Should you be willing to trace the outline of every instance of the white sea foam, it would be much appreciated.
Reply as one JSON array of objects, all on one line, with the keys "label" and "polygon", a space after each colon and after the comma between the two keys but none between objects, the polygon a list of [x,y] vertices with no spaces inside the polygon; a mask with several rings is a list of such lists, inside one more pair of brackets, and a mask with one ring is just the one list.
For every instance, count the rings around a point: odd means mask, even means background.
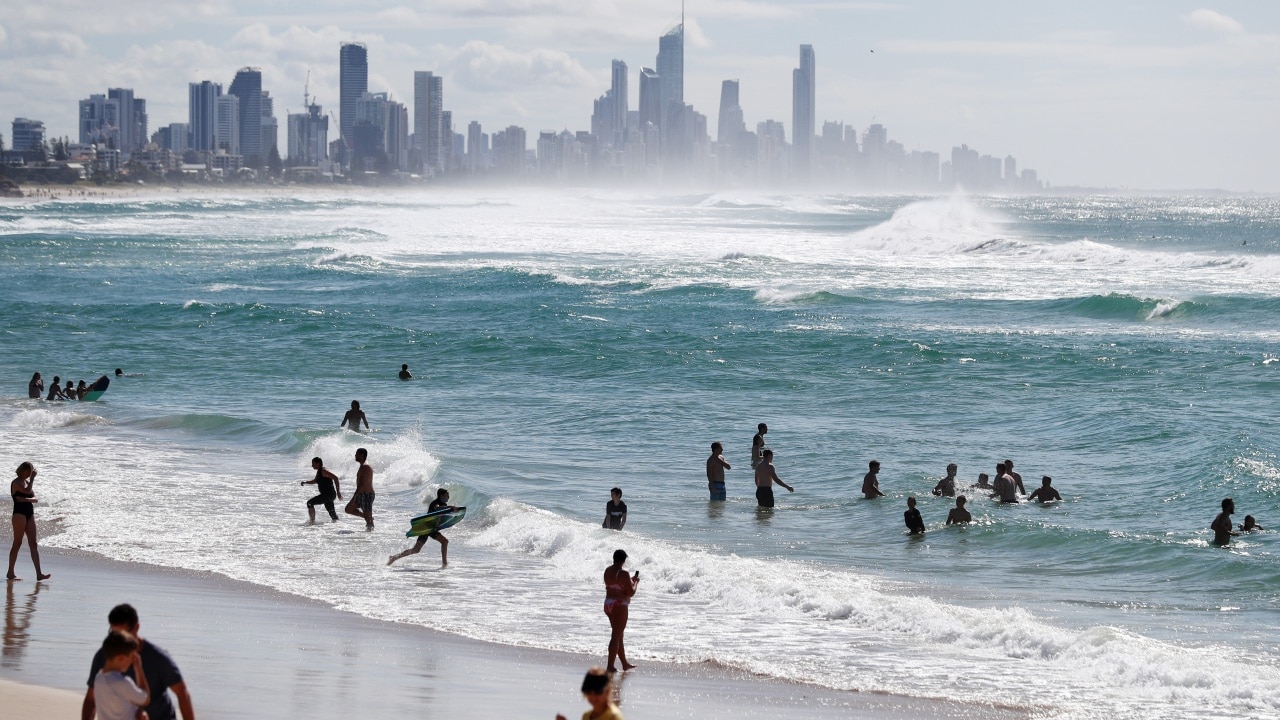
[{"label": "white sea foam", "polygon": [[12,428],[22,428],[30,430],[45,430],[108,422],[103,417],[87,413],[76,412],[68,408],[61,408],[56,410],[44,409],[35,409],[19,410],[8,419],[8,425]]}]

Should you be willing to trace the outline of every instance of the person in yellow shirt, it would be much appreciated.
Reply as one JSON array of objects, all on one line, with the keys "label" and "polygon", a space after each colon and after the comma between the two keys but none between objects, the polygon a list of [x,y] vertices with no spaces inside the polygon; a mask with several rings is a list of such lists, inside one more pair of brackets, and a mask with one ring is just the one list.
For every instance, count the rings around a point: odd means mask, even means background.
[{"label": "person in yellow shirt", "polygon": [[[611,676],[604,668],[593,667],[585,675],[581,689],[586,700],[592,707],[582,715],[582,720],[624,720],[623,716],[618,707],[612,702],[611,683]],[[567,720],[563,714],[556,716],[556,720]]]}]

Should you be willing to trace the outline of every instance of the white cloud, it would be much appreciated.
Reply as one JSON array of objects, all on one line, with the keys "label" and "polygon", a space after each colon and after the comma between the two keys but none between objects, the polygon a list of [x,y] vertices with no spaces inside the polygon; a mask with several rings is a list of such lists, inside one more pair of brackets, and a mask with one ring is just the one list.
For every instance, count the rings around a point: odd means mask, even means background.
[{"label": "white cloud", "polygon": [[1202,8],[1194,11],[1185,18],[1186,22],[1202,29],[1229,34],[1239,34],[1244,32],[1243,25],[1235,19],[1212,10]]},{"label": "white cloud", "polygon": [[477,40],[471,41],[456,49],[437,48],[437,54],[444,57],[443,72],[456,83],[472,91],[531,91],[543,86],[593,88],[600,82],[577,61],[562,50],[536,49],[523,52],[510,49],[504,46]]}]

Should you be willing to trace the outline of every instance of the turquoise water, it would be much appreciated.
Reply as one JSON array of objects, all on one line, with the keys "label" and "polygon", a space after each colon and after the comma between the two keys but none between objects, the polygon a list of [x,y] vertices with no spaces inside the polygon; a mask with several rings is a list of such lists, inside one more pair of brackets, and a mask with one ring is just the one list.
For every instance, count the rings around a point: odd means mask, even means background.
[{"label": "turquoise water", "polygon": [[[5,463],[36,462],[49,542],[127,559],[213,571],[321,599],[375,617],[420,622],[485,640],[595,652],[604,646],[598,575],[615,546],[625,547],[644,576],[628,643],[637,657],[716,662],[832,687],[1004,702],[1074,716],[1208,717],[1280,712],[1276,532],[1252,533],[1227,550],[1210,547],[1208,525],[1226,495],[1266,527],[1279,524],[1280,446],[1273,420],[1280,361],[1280,200],[1257,198],[943,198],[750,195],[466,194],[127,200],[0,205],[2,277]],[[301,527],[310,457],[318,454],[353,487],[353,449],[365,445],[376,473],[378,530],[366,535],[352,517],[335,526]],[[967,483],[1012,457],[1030,490],[1048,473],[1066,502],[1001,507],[971,493],[974,527],[943,529],[949,501],[928,494],[950,461]],[[435,574],[435,547],[388,570],[384,557],[405,546],[403,527],[443,485],[470,513],[451,533],[451,569]],[[89,380],[118,366],[128,371],[96,405],[30,403],[23,392],[32,372]],[[757,422],[767,422],[780,476],[795,487],[769,515],[756,512],[747,451]],[[708,504],[702,466],[711,440],[727,447],[729,502]],[[622,536],[598,529],[609,487],[622,486],[631,516]],[[336,427],[351,399],[359,399],[377,431],[364,438]],[[886,499],[861,501],[860,480],[869,459],[880,459]],[[914,494],[930,530],[923,539],[906,537],[901,512]],[[394,380],[402,361],[419,379]]]}]

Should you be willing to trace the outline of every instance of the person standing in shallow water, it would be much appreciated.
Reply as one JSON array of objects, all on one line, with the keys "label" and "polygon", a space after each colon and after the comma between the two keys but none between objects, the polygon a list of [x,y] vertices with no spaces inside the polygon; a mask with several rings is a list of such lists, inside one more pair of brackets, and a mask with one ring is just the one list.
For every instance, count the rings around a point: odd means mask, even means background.
[{"label": "person standing in shallow water", "polygon": [[316,471],[315,479],[308,481],[302,481],[299,485],[313,484],[317,485],[318,495],[308,500],[306,504],[309,516],[309,524],[315,524],[315,506],[320,503],[325,507],[333,522],[337,522],[338,518],[334,504],[334,499],[342,499],[339,478],[333,473],[325,468],[321,457],[315,457],[312,461],[312,466]]},{"label": "person standing in shallow water", "polygon": [[360,432],[360,425],[362,421],[366,430],[370,428],[366,415],[360,408],[360,401],[352,400],[351,407],[344,415],[344,419],[340,422],[340,427],[344,426],[348,429],[355,432]]},{"label": "person standing in shallow water", "polygon": [[411,380],[415,378],[410,371],[407,364],[403,364],[397,378],[401,380]]},{"label": "person standing in shallow water", "polygon": [[950,463],[946,469],[946,476],[937,483],[932,491],[933,496],[954,497],[956,493],[956,489],[955,485],[958,468],[955,463]]},{"label": "person standing in shallow water", "polygon": [[1235,511],[1233,498],[1225,498],[1221,503],[1222,511],[1215,518],[1210,527],[1214,532],[1214,545],[1225,546],[1231,543],[1231,537],[1238,534],[1233,529],[1231,516]]},{"label": "person standing in shallow water", "polygon": [[785,488],[790,492],[794,492],[794,488],[781,480],[777,474],[772,461],[774,455],[772,450],[768,449],[763,451],[761,463],[755,469],[756,496],[759,508],[774,508],[775,501],[772,486],[775,483]]},{"label": "person standing in shallow water", "polygon": [[880,468],[880,463],[876,460],[869,461],[869,471],[865,474],[862,489],[865,499],[875,499],[885,495],[880,489],[878,481],[878,472]]},{"label": "person standing in shallow water", "polygon": [[614,487],[610,491],[611,499],[606,504],[606,514],[602,523],[603,528],[621,531],[624,527],[627,519],[627,506],[622,500],[622,492],[620,488]]},{"label": "person standing in shallow water", "polygon": [[35,372],[29,383],[28,391],[29,393],[29,399],[41,399],[43,393],[44,385],[40,372]]},{"label": "person standing in shallow water", "polygon": [[604,571],[603,577],[606,593],[604,604],[604,612],[609,619],[611,630],[611,635],[608,652],[608,670],[616,673],[615,658],[621,661],[623,670],[630,670],[636,666],[627,661],[625,653],[624,635],[629,616],[629,602],[637,590],[639,579],[639,571],[629,576],[623,567],[628,557],[624,550],[618,549],[613,555],[613,564]]},{"label": "person standing in shallow water", "polygon": [[706,470],[709,492],[711,501],[726,501],[725,470],[731,469],[730,464],[723,458],[723,448],[721,442],[712,442],[711,447],[711,453],[706,462]]},{"label": "person standing in shallow water", "polygon": [[355,454],[355,458],[359,465],[356,478],[356,488],[351,499],[345,508],[345,512],[365,519],[368,530],[374,530],[374,522],[372,508],[375,497],[372,468],[366,464],[368,453],[365,448],[358,448]]},{"label": "person standing in shallow water", "polygon": [[972,517],[970,512],[965,507],[967,499],[963,494],[956,498],[956,504],[949,512],[946,521],[946,525],[961,524],[966,524],[972,521]]},{"label": "person standing in shallow water", "polygon": [[924,534],[926,527],[919,511],[916,507],[916,499],[913,497],[908,497],[907,501],[908,509],[904,513],[904,521],[911,535]]},{"label": "person standing in shallow water", "polygon": [[767,448],[764,437],[768,431],[768,426],[764,423],[758,423],[758,433],[753,436],[751,452],[751,467],[754,469],[758,467],[763,460],[763,454]]},{"label": "person standing in shallow water", "polygon": [[13,542],[9,556],[7,579],[11,581],[21,580],[15,574],[16,561],[24,538],[26,539],[38,580],[46,580],[52,576],[42,572],[37,540],[37,528],[34,516],[34,504],[38,502],[33,490],[33,484],[37,472],[32,462],[23,462],[17,467],[15,479],[11,483],[11,495],[13,502],[12,526],[13,530]]}]

